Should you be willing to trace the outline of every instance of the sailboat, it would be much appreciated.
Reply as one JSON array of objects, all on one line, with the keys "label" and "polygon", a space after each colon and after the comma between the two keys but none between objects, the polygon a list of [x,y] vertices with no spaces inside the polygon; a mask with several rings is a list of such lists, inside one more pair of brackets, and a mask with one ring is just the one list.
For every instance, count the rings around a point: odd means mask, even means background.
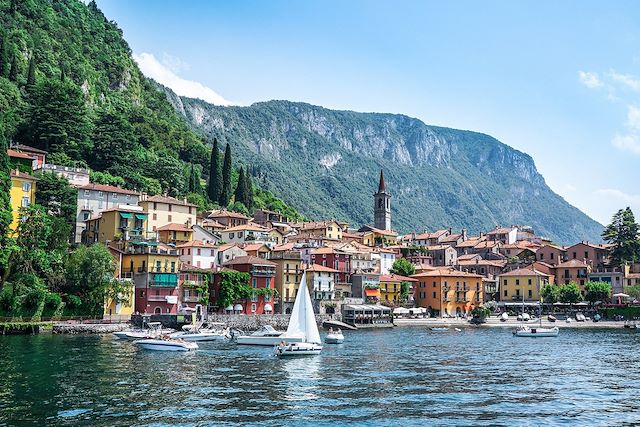
[{"label": "sailboat", "polygon": [[[538,288],[538,295],[540,299],[539,304],[539,327],[531,327],[523,325],[519,326],[513,331],[513,335],[517,337],[557,337],[559,333],[559,327],[547,328],[542,328],[542,305],[540,283],[540,278],[535,269],[533,269],[535,275],[536,273]],[[523,317],[524,321],[524,293],[523,291],[522,307]]]},{"label": "sailboat", "polygon": [[[306,282],[306,272],[303,272],[302,279],[300,283],[289,322],[287,330],[281,337],[283,342],[276,349],[276,355],[280,357],[310,355],[319,355],[322,349],[321,341],[310,296]],[[293,339],[300,340],[300,342],[287,342],[288,339]]]}]

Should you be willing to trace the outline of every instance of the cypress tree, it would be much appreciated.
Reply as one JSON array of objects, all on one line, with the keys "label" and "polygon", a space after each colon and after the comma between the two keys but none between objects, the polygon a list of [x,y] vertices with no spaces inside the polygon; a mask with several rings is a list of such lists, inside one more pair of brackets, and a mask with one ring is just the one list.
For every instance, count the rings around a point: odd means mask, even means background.
[{"label": "cypress tree", "polygon": [[203,190],[201,184],[200,177],[201,175],[200,170],[197,165],[193,165],[192,168],[192,173],[193,187],[192,192],[198,194],[202,194]]},{"label": "cypress tree", "polygon": [[224,207],[228,205],[231,195],[231,166],[232,162],[231,153],[231,148],[229,143],[227,143],[224,156],[222,172],[222,186],[220,195],[219,200],[219,204]]},{"label": "cypress tree", "polygon": [[207,194],[210,200],[214,202],[218,202],[220,198],[221,188],[221,172],[219,154],[218,142],[216,138],[214,138],[210,161],[209,181],[207,189]]},{"label": "cypress tree", "polygon": [[32,87],[35,83],[35,77],[36,67],[34,55],[32,54],[30,58],[27,77],[27,81],[26,85],[28,89],[29,88]]},{"label": "cypress tree", "polygon": [[8,79],[14,82],[18,81],[17,80],[18,71],[17,54],[14,53],[11,62]]},{"label": "cypress tree", "polygon": [[245,175],[245,185],[246,201],[245,205],[249,211],[251,211],[253,207],[254,202],[253,195],[253,189],[251,176],[248,172]]},{"label": "cypress tree", "polygon": [[246,205],[246,183],[244,170],[242,165],[239,170],[238,179],[236,188],[235,193],[235,202],[240,202]]},{"label": "cypress tree", "polygon": [[7,65],[7,54],[6,41],[6,37],[4,33],[0,33],[0,77],[6,77],[8,72]]}]

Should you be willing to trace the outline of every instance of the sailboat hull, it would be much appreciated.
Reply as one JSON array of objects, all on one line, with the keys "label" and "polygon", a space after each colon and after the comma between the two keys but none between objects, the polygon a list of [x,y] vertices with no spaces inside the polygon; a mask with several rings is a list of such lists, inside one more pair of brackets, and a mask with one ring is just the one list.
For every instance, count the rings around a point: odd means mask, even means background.
[{"label": "sailboat hull", "polygon": [[319,355],[322,350],[322,345],[309,343],[293,343],[288,345],[280,347],[276,347],[276,355],[279,357],[289,357],[302,356]]},{"label": "sailboat hull", "polygon": [[559,333],[559,327],[547,328],[533,328],[525,327],[523,328],[519,328],[513,331],[514,336],[521,337],[557,337]]}]

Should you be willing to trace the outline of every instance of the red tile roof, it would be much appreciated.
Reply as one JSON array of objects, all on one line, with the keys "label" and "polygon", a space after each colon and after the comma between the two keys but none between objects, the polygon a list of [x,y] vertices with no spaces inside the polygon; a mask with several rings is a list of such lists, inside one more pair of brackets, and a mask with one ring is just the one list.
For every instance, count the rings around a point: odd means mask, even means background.
[{"label": "red tile roof", "polygon": [[90,183],[90,184],[78,187],[79,189],[88,190],[107,192],[122,194],[136,195],[139,196],[140,194],[138,192],[114,186],[102,184]]},{"label": "red tile roof", "polygon": [[232,211],[222,210],[217,210],[219,211],[214,211],[209,214],[207,218],[234,218],[248,220],[252,219],[240,213]]},{"label": "red tile roof", "polygon": [[193,230],[189,227],[184,224],[174,223],[170,223],[165,225],[158,228],[157,231],[177,231],[192,232]]},{"label": "red tile roof", "polygon": [[471,277],[482,278],[482,276],[478,274],[469,273],[453,269],[454,268],[438,268],[431,271],[428,271],[411,276],[415,278],[426,277]]},{"label": "red tile roof", "polygon": [[404,281],[417,282],[418,280],[413,278],[400,275],[390,274],[388,275],[381,275],[379,279],[380,282],[396,282],[400,281],[400,282]]},{"label": "red tile roof", "polygon": [[556,268],[586,268],[589,266],[585,262],[577,259],[572,259],[556,265]]},{"label": "red tile roof", "polygon": [[197,205],[175,198],[169,196],[153,195],[155,196],[150,196],[145,199],[140,201],[140,203],[147,202],[163,203],[166,204],[186,206],[196,207]]},{"label": "red tile roof", "polygon": [[512,277],[533,276],[543,276],[547,277],[549,275],[537,270],[530,268],[526,267],[514,270],[504,273],[500,274],[501,277]]},{"label": "red tile roof", "polygon": [[32,160],[36,159],[34,157],[25,153],[19,152],[15,150],[11,149],[7,149],[7,154],[9,157],[27,159]]},{"label": "red tile roof", "polygon": [[39,179],[29,174],[15,170],[11,170],[10,172],[10,176],[16,178],[26,179],[29,180],[36,181]]},{"label": "red tile roof", "polygon": [[339,271],[328,267],[316,264],[312,264],[309,268],[306,269],[306,271],[317,272],[329,272],[338,273]]},{"label": "red tile roof", "polygon": [[251,265],[274,266],[274,268],[277,264],[268,260],[261,258],[253,256],[240,256],[228,261],[224,263],[225,266],[234,265],[244,265],[248,264]]},{"label": "red tile roof", "polygon": [[201,248],[218,248],[215,244],[203,242],[199,240],[193,240],[179,245],[176,247],[179,248],[196,247]]}]

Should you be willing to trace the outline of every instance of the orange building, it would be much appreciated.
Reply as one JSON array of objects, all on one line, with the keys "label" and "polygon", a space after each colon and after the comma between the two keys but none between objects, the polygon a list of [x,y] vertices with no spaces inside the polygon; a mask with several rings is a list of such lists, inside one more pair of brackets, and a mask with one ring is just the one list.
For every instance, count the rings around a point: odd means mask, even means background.
[{"label": "orange building", "polygon": [[469,313],[474,308],[482,304],[484,299],[484,293],[481,275],[459,271],[453,268],[440,268],[413,275],[412,278],[417,279],[418,283],[414,295],[416,306],[430,309],[434,316],[461,316]]}]

